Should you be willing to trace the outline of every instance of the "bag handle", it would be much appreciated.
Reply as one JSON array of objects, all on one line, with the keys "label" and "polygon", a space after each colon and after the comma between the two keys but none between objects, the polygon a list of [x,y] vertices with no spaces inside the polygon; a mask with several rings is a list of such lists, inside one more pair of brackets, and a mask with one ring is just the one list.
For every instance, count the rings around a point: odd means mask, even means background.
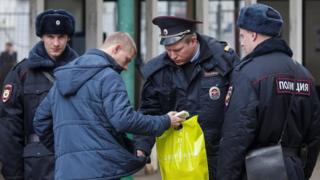
[{"label": "bag handle", "polygon": [[287,128],[288,119],[290,112],[291,111],[294,100],[294,99],[296,92],[295,93],[296,88],[296,84],[295,77],[294,78],[294,90],[292,96],[291,94],[290,104],[287,112],[286,117],[283,128],[281,134],[280,138],[277,144],[279,145],[280,143],[280,146],[285,132]]},{"label": "bag handle", "polygon": [[42,70],[42,74],[52,83],[54,83],[54,78],[50,73],[43,71]]}]

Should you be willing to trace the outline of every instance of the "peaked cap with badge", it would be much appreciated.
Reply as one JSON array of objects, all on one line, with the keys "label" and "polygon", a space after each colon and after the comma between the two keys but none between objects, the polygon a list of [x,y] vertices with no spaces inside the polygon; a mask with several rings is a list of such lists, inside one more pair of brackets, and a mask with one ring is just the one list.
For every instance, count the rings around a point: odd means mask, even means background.
[{"label": "peaked cap with badge", "polygon": [[36,36],[41,37],[45,34],[67,34],[69,37],[72,36],[75,30],[75,21],[74,17],[70,13],[65,10],[61,9],[49,9],[39,14],[36,19]]},{"label": "peaked cap with badge", "polygon": [[155,17],[152,21],[153,24],[158,26],[160,28],[161,32],[160,37],[161,37],[160,44],[163,45],[170,45],[175,43],[181,40],[187,34],[193,33],[196,32],[196,25],[203,22],[195,20],[188,19],[172,16],[157,16],[159,17]]}]

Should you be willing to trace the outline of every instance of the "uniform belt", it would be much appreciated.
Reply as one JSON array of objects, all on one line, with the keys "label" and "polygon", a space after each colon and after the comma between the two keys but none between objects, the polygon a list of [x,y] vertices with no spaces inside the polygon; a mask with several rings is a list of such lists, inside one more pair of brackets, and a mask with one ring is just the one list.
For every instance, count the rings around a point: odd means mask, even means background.
[{"label": "uniform belt", "polygon": [[39,136],[35,134],[32,134],[28,136],[27,140],[28,144],[31,143],[40,142]]}]

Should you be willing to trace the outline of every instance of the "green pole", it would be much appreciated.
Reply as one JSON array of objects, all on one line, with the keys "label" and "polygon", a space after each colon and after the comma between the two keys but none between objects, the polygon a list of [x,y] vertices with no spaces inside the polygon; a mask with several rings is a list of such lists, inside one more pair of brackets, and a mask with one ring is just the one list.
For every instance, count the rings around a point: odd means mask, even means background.
[{"label": "green pole", "polygon": [[[127,32],[128,33],[135,39],[136,34],[135,29],[135,21],[134,23],[135,18],[135,14],[134,10],[135,4],[135,0],[118,0],[118,30],[123,32]],[[122,76],[125,82],[129,97],[131,104],[134,105],[135,84],[135,73],[134,60],[128,65],[128,70],[122,72]]]},{"label": "green pole", "polygon": [[[119,0],[117,1],[118,17],[118,31],[126,32],[128,33],[135,39],[136,35],[135,28],[135,0]],[[127,90],[129,97],[130,102],[133,106],[135,103],[134,104],[135,84],[135,71],[134,60],[132,60],[132,61],[129,65],[127,71],[122,72],[122,76],[126,85]],[[133,179],[132,175],[127,177],[121,178],[121,180],[133,180]]]}]

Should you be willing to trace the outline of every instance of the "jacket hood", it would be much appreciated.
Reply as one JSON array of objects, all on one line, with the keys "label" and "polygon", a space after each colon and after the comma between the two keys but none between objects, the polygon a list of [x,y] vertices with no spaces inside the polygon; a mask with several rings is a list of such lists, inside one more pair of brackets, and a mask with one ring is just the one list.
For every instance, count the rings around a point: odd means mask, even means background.
[{"label": "jacket hood", "polygon": [[102,70],[108,67],[112,67],[116,66],[115,61],[108,55],[102,51],[97,49],[93,49],[88,51],[83,55],[66,65],[62,67],[57,68],[54,73],[56,80],[56,85],[61,94],[65,96],[71,95],[76,93],[88,80],[92,78],[98,73]]}]

